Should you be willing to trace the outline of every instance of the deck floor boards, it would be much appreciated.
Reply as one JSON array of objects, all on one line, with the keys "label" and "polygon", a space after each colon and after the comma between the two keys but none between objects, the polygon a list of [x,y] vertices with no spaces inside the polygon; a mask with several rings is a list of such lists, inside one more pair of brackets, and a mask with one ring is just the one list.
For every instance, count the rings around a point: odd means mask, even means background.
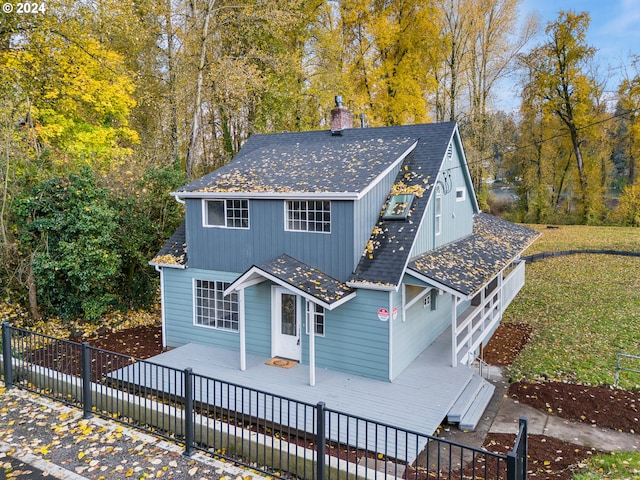
[{"label": "deck floor boards", "polygon": [[[241,372],[239,353],[203,345],[191,344],[176,348],[148,360],[154,364],[181,370],[191,368],[195,374],[315,405],[323,401],[328,409],[428,435],[433,434],[446,416],[449,410],[472,377],[473,371],[467,367],[450,367],[450,330],[447,330],[392,382],[388,382],[322,369],[316,369],[316,386],[309,386],[309,366],[301,364],[288,368],[265,365],[269,358],[247,355],[246,370]],[[122,370],[112,373],[113,377],[161,389],[170,383],[164,370],[155,368],[147,363],[144,373],[139,371],[140,364]],[[225,403],[224,408],[237,408],[242,404],[253,412],[264,410],[278,418],[280,413],[272,412],[273,406],[255,399],[237,398],[226,390],[203,394],[216,397],[216,401]],[[345,434],[347,426],[346,421],[332,421],[332,437],[337,439]],[[203,398],[202,386],[195,382],[196,398]],[[306,429],[313,431],[313,419],[308,416]],[[359,428],[359,435],[365,436],[367,428]],[[352,421],[348,428],[356,428]]]}]

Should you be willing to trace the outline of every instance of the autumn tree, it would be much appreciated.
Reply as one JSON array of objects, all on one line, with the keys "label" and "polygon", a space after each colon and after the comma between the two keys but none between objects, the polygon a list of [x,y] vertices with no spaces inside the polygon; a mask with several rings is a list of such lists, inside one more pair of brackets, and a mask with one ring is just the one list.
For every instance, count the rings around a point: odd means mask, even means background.
[{"label": "autumn tree", "polygon": [[577,201],[578,221],[585,223],[597,221],[601,218],[603,207],[603,168],[601,153],[596,151],[598,132],[590,126],[604,113],[598,110],[596,95],[598,91],[596,80],[585,72],[596,51],[586,43],[586,34],[589,24],[589,17],[588,13],[560,12],[557,20],[549,23],[546,29],[547,41],[522,58],[525,66],[532,73],[529,88],[536,92],[542,103],[543,113],[552,115],[559,120],[559,131],[565,133],[570,141],[571,148],[569,152],[573,163],[572,171],[575,175],[572,185],[577,192]]},{"label": "autumn tree", "polygon": [[467,141],[467,156],[476,191],[480,193],[486,186],[483,181],[488,172],[485,163],[490,163],[493,156],[493,146],[500,142],[498,135],[500,129],[493,125],[490,110],[490,103],[498,82],[514,70],[518,54],[529,41],[537,29],[537,25],[532,16],[524,19],[522,29],[518,35],[516,28],[519,0],[474,0],[467,7],[473,10],[466,14],[474,19],[470,23],[468,62],[464,77],[468,99],[468,111],[462,123],[463,133]]}]

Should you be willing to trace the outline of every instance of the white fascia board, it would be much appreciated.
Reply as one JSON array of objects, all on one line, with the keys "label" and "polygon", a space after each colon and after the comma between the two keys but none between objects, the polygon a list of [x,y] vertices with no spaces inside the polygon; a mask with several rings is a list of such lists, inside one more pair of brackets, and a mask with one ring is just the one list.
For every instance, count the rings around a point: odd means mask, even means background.
[{"label": "white fascia board", "polygon": [[148,262],[148,265],[160,268],[165,268],[165,267],[169,268],[180,269],[184,269],[188,268],[185,265],[171,264],[162,263]]},{"label": "white fascia board", "polygon": [[467,296],[462,293],[451,288],[423,275],[416,271],[411,269],[407,269],[406,273],[434,286],[436,288],[444,291],[451,294],[453,296],[463,300],[470,300],[474,296]]},{"label": "white fascia board", "polygon": [[393,291],[397,292],[400,286],[396,285],[380,285],[371,283],[357,282],[346,282],[347,286],[354,288],[367,290],[384,291],[393,292]]},{"label": "white fascia board", "polygon": [[170,194],[179,201],[183,199],[191,198],[200,199],[224,199],[231,198],[254,199],[280,199],[278,200],[295,199],[326,200],[357,200],[360,195],[358,192],[203,192],[196,191],[192,192],[171,192]]},{"label": "white fascia board", "polygon": [[459,132],[458,125],[456,124],[452,138],[450,141],[456,141],[458,147],[461,154],[461,158],[459,159],[461,163],[461,167],[463,170],[463,174],[471,199],[473,208],[475,213],[480,213],[480,209],[477,200],[476,193],[474,189],[472,180],[461,139]]},{"label": "white fascia board", "polygon": [[399,156],[397,160],[390,165],[380,174],[366,187],[356,196],[358,200],[362,198],[381,181],[395,168],[416,148],[418,141],[415,141],[403,154]]}]

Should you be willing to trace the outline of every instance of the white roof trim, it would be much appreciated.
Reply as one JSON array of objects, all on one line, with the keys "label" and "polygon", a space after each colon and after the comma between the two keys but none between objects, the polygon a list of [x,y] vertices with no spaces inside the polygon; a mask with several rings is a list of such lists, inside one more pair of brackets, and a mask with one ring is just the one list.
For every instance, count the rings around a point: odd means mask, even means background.
[{"label": "white roof trim", "polygon": [[381,181],[395,168],[416,148],[418,141],[416,140],[404,153],[399,156],[397,160],[390,165],[362,190],[358,195],[358,199],[362,198]]},{"label": "white roof trim", "polygon": [[164,268],[165,267],[179,269],[184,269],[188,268],[184,265],[175,264],[159,263],[149,261],[148,264],[151,266],[155,266]]},{"label": "white roof trim", "polygon": [[302,199],[335,200],[357,200],[360,195],[356,192],[226,192],[222,191],[216,192],[203,192],[201,191],[187,192],[176,191],[169,194],[173,196],[178,200],[188,198],[211,199],[241,198],[246,199]]},{"label": "white roof trim", "polygon": [[267,279],[287,289],[295,292],[309,301],[319,305],[331,311],[350,300],[356,296],[356,292],[352,292],[336,302],[329,304],[274,276],[254,265],[246,272],[237,279],[224,291],[224,295],[227,295],[234,291],[238,291],[261,282],[257,281],[258,277],[263,277],[263,281]]},{"label": "white roof trim", "polygon": [[439,289],[451,294],[456,297],[463,300],[469,300],[476,295],[471,296],[467,296],[458,291],[455,290],[450,287],[443,284],[423,275],[416,271],[409,268],[405,269],[405,273],[415,277],[416,278],[430,284],[435,288]]},{"label": "white roof trim", "polygon": [[346,285],[352,288],[371,290],[382,291],[398,291],[399,286],[395,285],[380,285],[373,283],[359,282],[347,282]]}]

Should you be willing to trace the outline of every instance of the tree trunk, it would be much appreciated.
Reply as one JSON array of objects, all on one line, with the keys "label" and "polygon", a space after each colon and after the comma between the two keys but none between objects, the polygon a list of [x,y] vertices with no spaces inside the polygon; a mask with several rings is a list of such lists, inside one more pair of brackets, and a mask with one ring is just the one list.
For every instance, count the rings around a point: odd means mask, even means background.
[{"label": "tree trunk", "polygon": [[192,177],[194,164],[194,155],[199,129],[199,122],[202,99],[202,89],[206,56],[206,43],[209,33],[208,34],[211,13],[216,0],[207,0],[201,38],[199,62],[198,67],[196,81],[196,92],[193,111],[191,128],[191,136],[189,148],[187,152],[186,165],[187,176]]},{"label": "tree trunk", "polygon": [[41,317],[39,310],[37,299],[37,286],[32,266],[34,261],[35,253],[32,253],[30,256],[27,268],[28,268],[27,285],[28,289],[29,307],[30,317],[32,321],[38,321]]}]

